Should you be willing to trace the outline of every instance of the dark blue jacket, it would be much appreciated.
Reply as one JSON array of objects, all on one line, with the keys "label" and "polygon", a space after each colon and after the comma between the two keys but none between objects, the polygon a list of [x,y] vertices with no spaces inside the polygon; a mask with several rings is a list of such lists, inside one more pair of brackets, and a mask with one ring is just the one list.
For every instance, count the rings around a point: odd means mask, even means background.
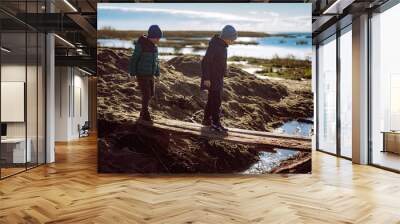
[{"label": "dark blue jacket", "polygon": [[204,84],[203,84],[205,80],[210,80],[211,83],[210,90],[216,90],[214,91],[222,90],[223,86],[223,78],[226,74],[227,70],[227,49],[228,45],[218,36],[220,35],[215,35],[211,40],[207,49],[205,56],[203,57],[201,66],[202,68],[201,89],[205,89]]},{"label": "dark blue jacket", "polygon": [[159,76],[160,72],[158,54],[158,49],[156,45],[152,42],[145,36],[141,36],[135,44],[135,48],[131,58],[130,57],[128,68],[130,74],[134,76]]}]

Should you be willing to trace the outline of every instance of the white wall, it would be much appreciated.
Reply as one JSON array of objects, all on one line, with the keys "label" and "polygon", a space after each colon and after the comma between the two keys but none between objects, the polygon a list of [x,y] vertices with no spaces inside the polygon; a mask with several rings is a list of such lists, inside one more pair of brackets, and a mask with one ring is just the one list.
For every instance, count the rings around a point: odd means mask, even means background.
[{"label": "white wall", "polygon": [[[25,75],[26,73],[25,68],[26,70],[25,64],[23,65],[13,64],[5,64],[1,66],[1,81],[18,81],[25,82]],[[9,122],[11,123],[7,123],[7,137],[25,137],[25,123],[23,122]],[[4,110],[7,108],[2,108],[0,109]]]},{"label": "white wall", "polygon": [[88,78],[81,72],[78,69],[70,67],[56,67],[56,79],[55,86],[56,84],[55,99],[55,122],[56,126],[55,137],[55,141],[67,141],[79,138],[78,125],[82,126],[86,120],[88,122]]},{"label": "white wall", "polygon": [[69,96],[68,96],[70,80],[69,72],[69,68],[65,67],[56,67],[55,70],[55,114],[54,112],[55,118],[55,141],[67,141],[69,138],[68,134],[69,132],[69,126],[68,122],[69,116]]},{"label": "white wall", "polygon": [[88,121],[88,79],[86,76],[82,76],[82,74],[80,71],[77,76],[76,73],[77,69],[75,71],[73,87],[74,85],[74,93],[73,91],[74,96],[72,96],[74,100],[74,106],[72,110],[73,111],[72,116],[73,114],[72,125],[72,130],[71,134],[75,138],[79,137],[78,129],[78,125],[82,126],[85,122],[86,121]]},{"label": "white wall", "polygon": [[[29,140],[30,146],[32,153],[32,161],[35,162],[38,157],[40,163],[44,163],[44,132],[44,111],[43,113],[44,105],[44,100],[43,77],[44,75],[40,66],[38,67],[29,65],[13,63],[14,64],[2,64],[1,68],[2,82],[24,82],[26,85],[26,108],[25,103],[20,112],[25,113],[26,111],[26,120],[19,122],[5,122],[7,125],[7,138],[25,138],[25,134]],[[1,108],[2,112],[13,109],[5,107]],[[7,112],[16,113],[12,111]],[[1,97],[7,97],[6,95]]]}]

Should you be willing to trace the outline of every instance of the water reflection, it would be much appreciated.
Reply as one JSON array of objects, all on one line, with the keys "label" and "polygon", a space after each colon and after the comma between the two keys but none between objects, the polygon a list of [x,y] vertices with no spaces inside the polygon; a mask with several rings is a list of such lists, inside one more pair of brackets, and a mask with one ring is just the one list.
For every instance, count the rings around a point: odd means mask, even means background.
[{"label": "water reflection", "polygon": [[[247,174],[259,174],[266,173],[270,172],[273,168],[277,167],[284,161],[296,157],[299,153],[298,151],[283,149],[276,149],[276,153],[267,152],[261,151],[259,154],[260,159],[257,163],[253,164],[250,168],[242,173]],[[275,130],[276,132],[281,133],[293,135],[304,136],[309,136],[311,132],[313,126],[311,118],[309,122],[305,121],[290,121],[286,122],[280,127]]]}]

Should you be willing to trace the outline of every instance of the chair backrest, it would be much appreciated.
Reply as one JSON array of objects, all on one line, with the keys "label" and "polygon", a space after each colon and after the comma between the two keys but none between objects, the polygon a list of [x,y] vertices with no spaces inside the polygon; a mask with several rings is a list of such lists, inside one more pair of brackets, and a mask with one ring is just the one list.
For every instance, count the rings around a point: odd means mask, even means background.
[{"label": "chair backrest", "polygon": [[82,129],[89,129],[90,127],[90,125],[89,121],[85,121],[84,126],[83,124]]}]

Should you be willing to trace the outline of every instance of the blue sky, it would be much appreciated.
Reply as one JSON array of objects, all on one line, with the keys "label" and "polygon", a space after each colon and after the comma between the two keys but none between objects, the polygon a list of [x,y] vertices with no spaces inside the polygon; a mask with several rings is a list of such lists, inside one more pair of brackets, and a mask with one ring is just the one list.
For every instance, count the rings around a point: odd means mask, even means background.
[{"label": "blue sky", "polygon": [[146,30],[151,24],[157,24],[164,30],[219,30],[227,24],[233,25],[237,30],[244,31],[254,31],[270,33],[289,32],[311,32],[311,4],[279,3],[270,4],[266,3],[233,3],[229,4],[225,3],[220,4],[216,3],[156,3],[98,3],[98,28],[102,28],[106,26],[110,26],[118,30]]}]

